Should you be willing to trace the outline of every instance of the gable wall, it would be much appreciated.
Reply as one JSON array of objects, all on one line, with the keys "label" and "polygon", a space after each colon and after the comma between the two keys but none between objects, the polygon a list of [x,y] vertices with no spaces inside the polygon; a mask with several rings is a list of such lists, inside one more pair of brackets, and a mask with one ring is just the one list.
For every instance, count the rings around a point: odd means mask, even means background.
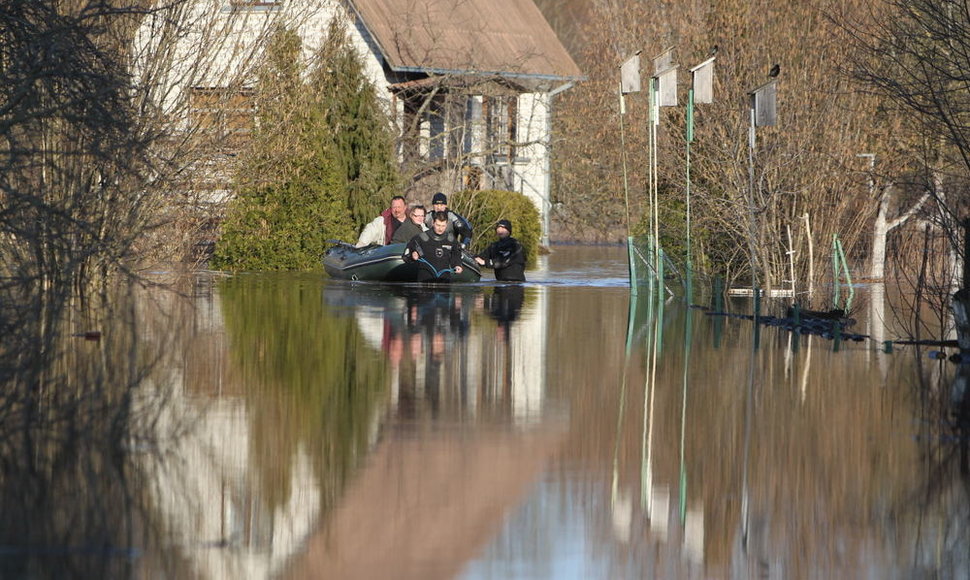
[{"label": "gable wall", "polygon": [[[374,84],[379,98],[393,118],[400,120],[400,102],[393,99],[388,85],[405,80],[402,76],[385,69],[373,40],[341,1],[335,0],[282,0],[277,7],[233,9],[230,0],[197,0],[185,14],[182,22],[186,32],[170,49],[166,58],[159,59],[158,55],[164,52],[164,20],[148,18],[137,36],[135,70],[145,74],[145,82],[156,82],[155,103],[164,114],[183,119],[186,129],[190,126],[186,104],[188,91],[194,87],[253,87],[255,67],[259,61],[261,41],[275,24],[284,23],[296,29],[303,40],[304,57],[308,59],[316,52],[332,18],[346,19],[348,35],[362,58],[367,75]],[[511,164],[513,188],[529,197],[536,205],[544,219],[548,212],[549,178],[549,97],[544,93],[523,93],[518,96],[518,141],[527,145],[518,149],[516,161]],[[152,59],[166,70],[165,74],[147,80],[149,64]]]}]

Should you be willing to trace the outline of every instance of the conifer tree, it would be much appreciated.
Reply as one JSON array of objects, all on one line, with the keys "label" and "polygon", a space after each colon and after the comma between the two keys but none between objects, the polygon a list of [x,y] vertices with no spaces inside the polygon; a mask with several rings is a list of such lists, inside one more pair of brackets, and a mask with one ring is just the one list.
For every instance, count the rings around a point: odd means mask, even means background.
[{"label": "conifer tree", "polygon": [[382,109],[373,86],[365,76],[363,62],[351,44],[343,24],[334,18],[331,22],[317,58],[318,65],[311,75],[310,83],[321,91],[326,113],[326,121],[332,129],[340,167],[348,187],[348,208],[355,222],[362,224],[371,219],[386,207],[391,197],[396,194],[400,183],[394,152],[394,139],[386,112]]},{"label": "conifer tree", "polygon": [[259,75],[256,98],[258,117],[252,146],[241,163],[236,180],[236,198],[232,202],[214,258],[214,267],[237,270],[312,270],[321,268],[321,259],[330,239],[354,240],[360,225],[380,212],[396,179],[387,121],[377,102],[375,92],[362,73],[362,64],[340,28],[332,27],[311,71],[301,59],[302,41],[294,31],[283,29],[276,32],[267,51],[266,63]]}]

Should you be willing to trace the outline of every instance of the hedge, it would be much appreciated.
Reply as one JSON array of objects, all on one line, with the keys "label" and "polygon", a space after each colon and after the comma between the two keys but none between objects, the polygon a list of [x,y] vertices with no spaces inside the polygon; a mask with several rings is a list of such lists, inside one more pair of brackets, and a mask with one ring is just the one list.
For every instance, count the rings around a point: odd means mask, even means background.
[{"label": "hedge", "polygon": [[534,203],[522,193],[502,190],[466,190],[455,193],[449,200],[449,206],[468,219],[474,228],[474,236],[471,247],[472,253],[480,253],[491,243],[497,239],[494,230],[496,222],[501,219],[506,219],[512,222],[512,235],[524,246],[528,267],[534,267],[539,251],[539,242],[541,235],[541,224],[539,212]]}]

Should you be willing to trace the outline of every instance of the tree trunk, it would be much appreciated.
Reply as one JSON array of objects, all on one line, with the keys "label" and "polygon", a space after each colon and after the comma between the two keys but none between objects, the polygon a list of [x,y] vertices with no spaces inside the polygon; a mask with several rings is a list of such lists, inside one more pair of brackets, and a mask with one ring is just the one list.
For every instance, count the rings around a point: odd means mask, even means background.
[{"label": "tree trunk", "polygon": [[885,266],[886,241],[889,231],[889,226],[886,216],[891,196],[891,186],[884,189],[880,199],[873,229],[873,237],[871,258],[870,277],[875,280],[884,280]]},{"label": "tree trunk", "polygon": [[951,307],[953,311],[958,343],[961,352],[970,352],[970,289],[966,288],[962,288],[953,295],[951,301]]}]

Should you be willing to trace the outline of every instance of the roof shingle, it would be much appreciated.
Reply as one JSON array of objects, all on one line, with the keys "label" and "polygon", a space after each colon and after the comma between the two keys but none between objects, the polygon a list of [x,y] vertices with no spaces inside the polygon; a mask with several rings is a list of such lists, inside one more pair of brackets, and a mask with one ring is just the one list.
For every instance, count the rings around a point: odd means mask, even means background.
[{"label": "roof shingle", "polygon": [[351,0],[354,9],[380,49],[389,67],[396,72],[423,72],[431,74],[493,74],[571,80],[582,78],[581,72],[532,0]]}]

